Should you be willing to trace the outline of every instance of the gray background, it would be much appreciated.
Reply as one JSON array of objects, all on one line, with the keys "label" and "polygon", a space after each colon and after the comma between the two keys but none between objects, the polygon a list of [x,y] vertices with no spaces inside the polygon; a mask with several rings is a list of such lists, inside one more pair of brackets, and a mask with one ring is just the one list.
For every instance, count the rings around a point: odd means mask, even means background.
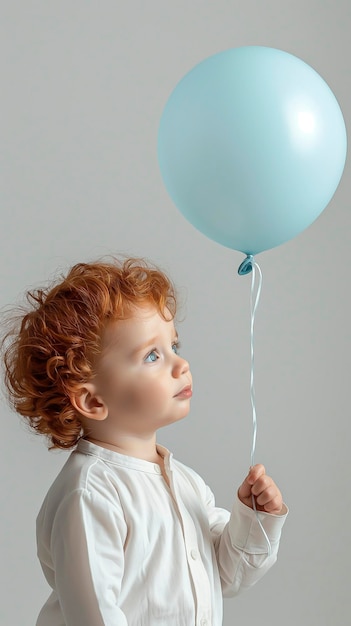
[{"label": "gray background", "polygon": [[[185,300],[184,321],[180,327],[183,354],[190,360],[195,382],[191,416],[159,434],[159,441],[172,449],[179,458],[199,471],[213,488],[220,506],[230,507],[236,489],[248,469],[251,446],[251,417],[249,397],[249,302],[250,278],[235,274],[243,255],[215,244],[196,231],[174,207],[161,181],[156,154],[156,139],[160,114],[173,87],[189,69],[207,56],[228,48],[245,45],[264,45],[283,49],[303,59],[320,73],[337,96],[348,126],[351,113],[350,76],[350,0],[258,0],[94,1],[70,0],[52,1],[14,0],[2,3],[0,15],[1,117],[1,226],[0,307],[16,301],[25,289],[38,285],[75,262],[119,252],[149,257],[171,274]],[[225,625],[267,625],[342,626],[350,622],[350,502],[349,441],[351,433],[349,414],[349,317],[350,163],[331,203],[318,220],[295,240],[257,257],[265,277],[256,328],[256,387],[259,425],[256,457],[276,479],[291,510],[285,529],[277,565],[257,587],[225,603]],[[48,591],[35,554],[34,521],[43,496],[64,461],[67,453],[48,453],[44,441],[30,433],[2,401],[1,465],[2,483],[1,539],[2,543],[0,623],[6,626],[32,625]]]}]

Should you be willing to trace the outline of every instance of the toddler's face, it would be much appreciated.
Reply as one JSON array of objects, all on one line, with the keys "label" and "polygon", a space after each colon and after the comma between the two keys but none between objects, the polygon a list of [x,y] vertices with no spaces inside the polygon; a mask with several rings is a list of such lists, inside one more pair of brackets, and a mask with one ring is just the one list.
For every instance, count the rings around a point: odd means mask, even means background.
[{"label": "toddler's face", "polygon": [[178,354],[177,345],[178,337],[172,320],[167,321],[163,319],[155,308],[149,305],[137,309],[131,318],[111,323],[106,329],[103,339],[103,350],[95,381],[96,387],[108,408],[108,420],[120,428],[127,429],[132,434],[149,434],[161,427],[185,417],[189,411],[192,392],[192,379],[188,362]]}]

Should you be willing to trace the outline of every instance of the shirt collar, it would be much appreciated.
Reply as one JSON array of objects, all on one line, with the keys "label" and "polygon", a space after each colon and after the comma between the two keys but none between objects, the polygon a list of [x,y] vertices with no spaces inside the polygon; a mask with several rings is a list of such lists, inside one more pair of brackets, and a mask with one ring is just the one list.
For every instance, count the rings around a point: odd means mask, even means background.
[{"label": "shirt collar", "polygon": [[[159,465],[152,462],[122,454],[118,452],[108,449],[84,439],[80,439],[75,450],[77,452],[92,456],[97,457],[110,464],[116,465],[128,469],[132,469],[148,473],[161,474],[161,470]],[[171,465],[173,456],[168,449],[161,445],[157,444],[157,450],[164,460],[166,469],[171,469]]]}]

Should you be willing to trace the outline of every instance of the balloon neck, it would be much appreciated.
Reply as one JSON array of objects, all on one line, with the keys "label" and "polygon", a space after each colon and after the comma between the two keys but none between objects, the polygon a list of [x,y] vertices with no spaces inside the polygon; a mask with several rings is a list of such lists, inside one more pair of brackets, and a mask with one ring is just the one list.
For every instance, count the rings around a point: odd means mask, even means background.
[{"label": "balloon neck", "polygon": [[252,270],[252,268],[254,263],[254,259],[253,255],[247,255],[247,256],[244,260],[240,265],[238,269],[238,274],[241,275],[245,275],[249,274]]}]

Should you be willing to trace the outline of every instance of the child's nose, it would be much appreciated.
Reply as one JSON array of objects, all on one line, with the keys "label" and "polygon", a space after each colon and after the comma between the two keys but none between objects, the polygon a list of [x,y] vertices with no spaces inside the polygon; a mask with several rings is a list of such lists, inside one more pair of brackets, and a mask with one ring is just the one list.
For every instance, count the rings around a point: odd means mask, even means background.
[{"label": "child's nose", "polygon": [[176,355],[176,359],[174,363],[173,370],[173,375],[175,376],[179,376],[189,371],[190,367],[188,361],[178,355]]}]

